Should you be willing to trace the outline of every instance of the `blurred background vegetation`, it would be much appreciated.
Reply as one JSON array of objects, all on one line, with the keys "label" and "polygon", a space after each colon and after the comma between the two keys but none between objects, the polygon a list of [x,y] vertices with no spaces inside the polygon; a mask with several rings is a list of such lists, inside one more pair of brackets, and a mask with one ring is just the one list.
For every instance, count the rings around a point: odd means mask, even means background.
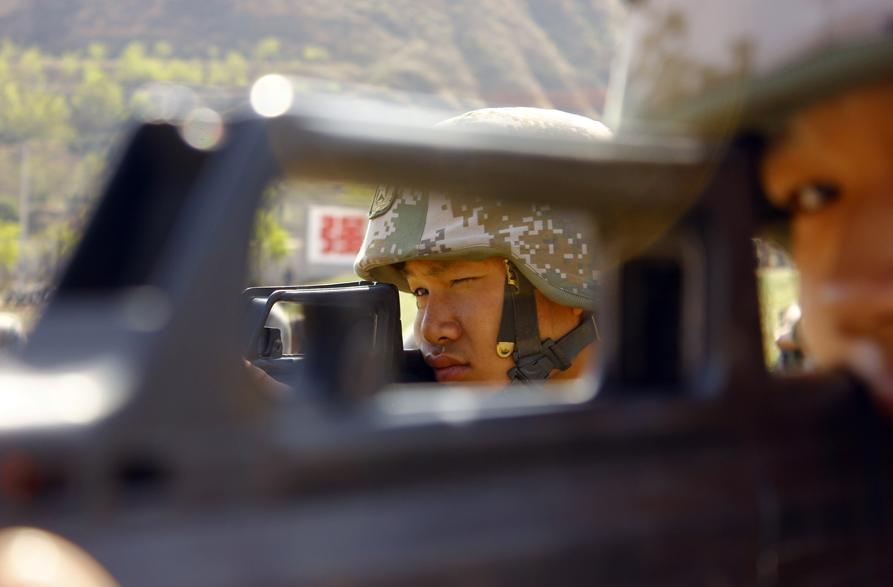
[{"label": "blurred background vegetation", "polygon": [[[621,11],[619,0],[478,0],[388,1],[306,0],[301,2],[224,0],[183,1],[167,0],[65,2],[0,0],[0,307],[39,299],[79,236],[124,123],[135,115],[150,115],[158,106],[159,86],[187,88],[194,103],[225,113],[244,104],[251,82],[267,72],[285,73],[325,81],[327,90],[342,91],[361,86],[378,88],[395,96],[426,95],[448,113],[485,105],[544,105],[595,116],[601,109]],[[251,254],[257,263],[280,260],[290,252],[286,218],[290,213],[280,191],[272,191],[271,206],[258,218],[259,232]],[[365,206],[368,194],[358,189],[339,188],[336,201]],[[311,185],[310,192],[322,194],[328,187]]]},{"label": "blurred background vegetation", "polygon": [[[196,106],[207,106],[224,114],[245,104],[250,84],[264,73],[284,73],[318,81],[314,87],[344,93],[372,88],[389,99],[410,101],[423,96],[426,104],[453,114],[479,106],[529,106],[552,107],[599,118],[611,60],[617,45],[623,10],[620,0],[304,0],[295,3],[282,0],[93,0],[79,2],[0,0],[0,310],[28,311],[39,306],[56,273],[80,235],[126,121],[135,116],[150,117],[164,105],[160,89],[185,91]],[[258,215],[256,237],[251,250],[255,281],[301,281],[285,267],[302,247],[303,210],[289,203],[295,186],[275,186],[268,192],[268,206]],[[790,269],[761,263],[764,330],[771,359],[774,348],[771,342],[780,312],[796,298],[796,277]],[[300,186],[305,199],[365,208],[370,194],[361,186],[309,185]]]}]

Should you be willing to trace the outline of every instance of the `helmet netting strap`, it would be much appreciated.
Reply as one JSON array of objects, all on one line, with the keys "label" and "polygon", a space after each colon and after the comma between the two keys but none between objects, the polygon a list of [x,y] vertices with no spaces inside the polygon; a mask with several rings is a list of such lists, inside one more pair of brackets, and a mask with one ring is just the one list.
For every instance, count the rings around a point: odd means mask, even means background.
[{"label": "helmet netting strap", "polygon": [[511,381],[546,380],[554,369],[567,370],[581,350],[598,338],[593,317],[587,313],[576,327],[556,341],[550,339],[540,340],[534,288],[530,281],[507,260],[503,309],[497,341],[497,354],[504,358],[512,356],[516,365],[507,372]]},{"label": "helmet netting strap", "polygon": [[515,332],[515,322],[516,306],[515,297],[519,290],[519,283],[517,279],[517,274],[508,260],[504,260],[506,273],[504,285],[504,295],[500,325],[497,340],[496,351],[498,356],[502,358],[507,358],[512,356],[515,350],[516,333]]}]

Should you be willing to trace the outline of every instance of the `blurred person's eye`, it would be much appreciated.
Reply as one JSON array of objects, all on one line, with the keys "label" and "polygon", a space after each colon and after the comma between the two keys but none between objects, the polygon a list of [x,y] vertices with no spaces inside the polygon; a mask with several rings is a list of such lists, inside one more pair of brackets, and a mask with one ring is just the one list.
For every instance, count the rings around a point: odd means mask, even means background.
[{"label": "blurred person's eye", "polygon": [[787,206],[791,212],[803,214],[812,214],[823,210],[838,200],[841,191],[839,187],[833,183],[821,181],[815,181],[803,184],[793,189],[786,198]]}]

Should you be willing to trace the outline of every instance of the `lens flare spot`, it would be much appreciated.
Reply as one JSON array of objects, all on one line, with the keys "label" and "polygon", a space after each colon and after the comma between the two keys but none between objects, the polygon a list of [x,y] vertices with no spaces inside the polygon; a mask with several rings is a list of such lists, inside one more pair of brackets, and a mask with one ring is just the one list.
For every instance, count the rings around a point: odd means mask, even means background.
[{"label": "lens flare spot", "polygon": [[187,115],[180,128],[182,138],[191,146],[200,150],[212,150],[220,144],[224,135],[224,125],[222,117],[215,111],[206,107],[201,107],[193,110]]},{"label": "lens flare spot", "polygon": [[252,87],[250,94],[250,102],[254,110],[260,115],[266,117],[277,117],[287,112],[292,106],[294,99],[294,89],[290,80],[284,76],[277,74],[269,74],[258,79]]},{"label": "lens flare spot", "polygon": [[117,587],[117,583],[90,555],[70,542],[57,535],[36,528],[18,527],[0,531],[0,587],[40,586],[45,587],[63,586],[70,587]]}]

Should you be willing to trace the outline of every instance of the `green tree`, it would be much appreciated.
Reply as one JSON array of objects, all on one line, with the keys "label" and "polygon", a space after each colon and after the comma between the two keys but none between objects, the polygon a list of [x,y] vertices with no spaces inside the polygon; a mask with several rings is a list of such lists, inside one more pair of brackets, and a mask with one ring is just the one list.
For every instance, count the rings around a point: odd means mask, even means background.
[{"label": "green tree", "polygon": [[323,47],[312,45],[306,45],[303,49],[303,58],[308,61],[326,61],[329,57],[329,52]]},{"label": "green tree", "polygon": [[19,227],[18,223],[14,222],[0,222],[0,267],[7,272],[11,271],[15,265],[18,259],[18,249]]},{"label": "green tree", "polygon": [[[30,211],[32,168],[32,145],[50,139],[67,139],[72,135],[69,123],[70,112],[66,99],[49,83],[45,74],[46,60],[38,50],[30,49],[18,52],[10,45],[6,44],[0,52],[0,107],[0,142],[13,146],[19,151],[19,212],[21,216],[14,232],[8,227],[4,228],[4,248],[2,263],[22,263],[23,256],[27,260],[28,251],[21,250],[17,244],[14,249],[10,242],[17,237],[27,243],[30,235]],[[26,269],[22,269],[24,278],[28,277]],[[11,267],[3,265],[7,271]]]},{"label": "green tree", "polygon": [[18,209],[13,203],[4,200],[0,200],[0,223],[5,222],[12,222],[18,220]]},{"label": "green tree", "polygon": [[68,138],[71,134],[68,124],[70,112],[65,99],[44,87],[27,86],[8,79],[0,82],[0,141],[7,143],[16,143],[26,139],[57,138]]},{"label": "green tree", "polygon": [[72,185],[72,193],[77,195],[92,194],[98,191],[100,186],[98,184],[108,163],[103,153],[97,149],[93,149],[80,157],[75,167],[69,177],[69,180]]},{"label": "green tree", "polygon": [[62,75],[70,79],[75,79],[80,72],[81,68],[81,61],[82,61],[76,53],[67,52],[62,55],[59,61],[59,69]]},{"label": "green tree", "polygon": [[166,41],[157,41],[154,46],[153,51],[156,56],[166,59],[170,58],[174,53],[172,44]]},{"label": "green tree", "polygon": [[87,54],[91,59],[98,60],[104,60],[107,55],[107,50],[105,46],[101,43],[94,42],[89,44],[87,48]]},{"label": "green tree", "polygon": [[0,59],[7,61],[15,58],[20,52],[19,47],[9,39],[4,39],[0,45]]},{"label": "green tree", "polygon": [[192,85],[199,85],[203,83],[204,73],[201,62],[194,60],[171,59],[163,62],[163,80]]},{"label": "green tree", "polygon": [[80,238],[81,233],[73,229],[69,222],[60,222],[47,227],[43,234],[43,240],[54,249],[54,253],[57,259],[64,259],[69,257]]},{"label": "green tree", "polygon": [[242,86],[247,85],[249,77],[248,72],[248,64],[245,58],[239,52],[231,51],[227,53],[224,65],[229,72],[229,82],[231,85]]},{"label": "green tree", "polygon": [[288,253],[288,232],[283,228],[270,210],[260,210],[256,216],[254,236],[251,245],[252,253],[259,267],[262,263],[282,260]]},{"label": "green tree", "polygon": [[65,99],[49,86],[45,73],[45,60],[39,51],[34,49],[25,50],[16,56],[14,46],[6,43],[0,55],[0,142],[13,143],[30,138],[62,138],[68,136],[67,126],[69,113]]},{"label": "green tree", "polygon": [[258,60],[267,61],[276,58],[280,51],[281,43],[276,37],[265,37],[258,42],[255,46],[253,53],[254,58]]},{"label": "green tree", "polygon": [[123,83],[141,83],[151,81],[159,81],[163,79],[163,67],[161,61],[148,55],[143,44],[138,42],[132,42],[125,47],[115,63],[116,77]]},{"label": "green tree", "polygon": [[31,47],[24,50],[19,57],[17,65],[17,79],[23,83],[36,84],[41,84],[45,83],[45,68],[46,60],[38,48]]},{"label": "green tree", "polygon": [[73,91],[70,99],[71,109],[71,121],[81,137],[98,133],[105,133],[116,129],[125,114],[124,92],[120,85],[106,75],[100,68],[93,65],[85,65],[82,81]]}]

